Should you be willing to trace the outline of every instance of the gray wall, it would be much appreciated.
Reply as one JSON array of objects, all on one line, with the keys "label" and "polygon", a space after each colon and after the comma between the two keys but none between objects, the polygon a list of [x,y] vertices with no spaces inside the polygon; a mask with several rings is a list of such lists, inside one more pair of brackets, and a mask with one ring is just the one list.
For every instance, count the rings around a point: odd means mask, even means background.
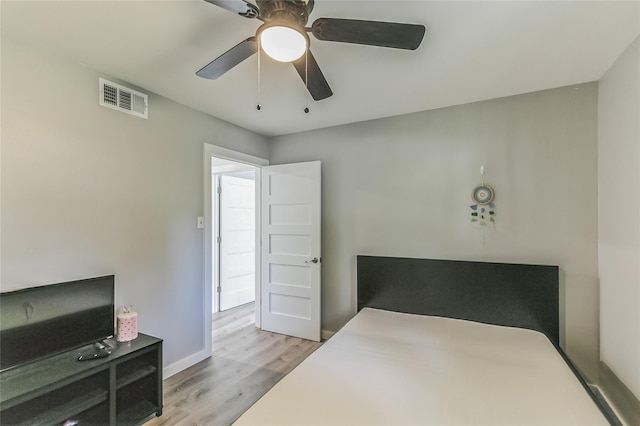
[{"label": "gray wall", "polygon": [[636,38],[599,82],[598,124],[599,132],[598,153],[599,193],[599,245],[601,358],[635,395],[640,399],[640,122],[640,38]]},{"label": "gray wall", "polygon": [[[165,366],[178,362],[202,350],[202,312],[192,307],[202,305],[203,235],[195,226],[195,217],[202,214],[203,142],[212,143],[263,158],[270,157],[272,164],[312,160],[323,161],[323,330],[338,330],[355,312],[355,255],[359,253],[387,255],[558,264],[562,270],[566,348],[584,371],[594,378],[598,357],[598,332],[596,155],[597,151],[596,84],[588,84],[275,138],[270,149],[263,137],[151,94],[149,121],[97,106],[97,82],[99,73],[2,39],[1,160],[1,290],[110,273],[117,275],[117,302],[131,304],[139,314],[141,331],[165,338]],[[482,232],[470,223],[470,191],[480,180],[479,165],[485,165],[487,182],[496,189],[497,229],[486,231],[484,246]]]},{"label": "gray wall", "polygon": [[[559,265],[561,269],[562,324],[567,352],[593,381],[597,378],[598,338],[597,208],[597,85],[592,83],[321,130],[271,138],[270,164],[315,160],[322,160],[322,329],[338,330],[355,313],[355,255],[360,254],[514,262]],[[480,183],[480,165],[486,168],[486,180],[496,191],[496,229],[486,229],[484,246],[482,231],[470,223],[471,189]]]},{"label": "gray wall", "polygon": [[203,143],[211,143],[265,158],[269,155],[265,138],[153,94],[149,98],[149,119],[145,120],[98,106],[98,72],[14,43],[4,37],[2,41],[1,156],[1,290],[6,290],[106,274],[116,274],[116,302],[130,304],[139,313],[139,330],[165,339],[165,367],[203,350],[203,229],[196,229],[196,217],[203,215]]}]

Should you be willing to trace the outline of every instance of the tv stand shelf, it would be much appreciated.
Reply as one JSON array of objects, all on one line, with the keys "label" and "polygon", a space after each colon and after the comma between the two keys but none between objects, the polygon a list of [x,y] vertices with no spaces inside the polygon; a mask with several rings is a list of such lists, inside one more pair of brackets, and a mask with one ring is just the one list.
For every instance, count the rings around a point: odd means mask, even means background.
[{"label": "tv stand shelf", "polygon": [[113,339],[104,341],[113,350],[108,357],[85,361],[77,361],[78,353],[90,348],[89,346],[55,355],[21,366],[0,373],[0,418],[3,425],[57,425],[69,420],[78,420],[80,425],[139,425],[154,415],[162,415],[162,339],[140,334],[131,342],[120,343]]}]

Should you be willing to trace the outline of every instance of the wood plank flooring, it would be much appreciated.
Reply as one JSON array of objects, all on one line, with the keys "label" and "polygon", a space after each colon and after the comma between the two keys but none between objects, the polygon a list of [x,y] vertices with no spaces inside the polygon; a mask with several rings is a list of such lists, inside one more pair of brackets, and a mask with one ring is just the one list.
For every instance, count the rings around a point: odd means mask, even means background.
[{"label": "wood plank flooring", "polygon": [[252,303],[214,315],[212,327],[212,344],[213,356],[165,380],[163,384],[164,390],[164,407],[162,416],[149,421],[144,426],[186,426],[199,425],[227,426],[231,424],[256,401],[283,377],[321,345],[320,343],[263,331],[254,326],[254,307]]}]

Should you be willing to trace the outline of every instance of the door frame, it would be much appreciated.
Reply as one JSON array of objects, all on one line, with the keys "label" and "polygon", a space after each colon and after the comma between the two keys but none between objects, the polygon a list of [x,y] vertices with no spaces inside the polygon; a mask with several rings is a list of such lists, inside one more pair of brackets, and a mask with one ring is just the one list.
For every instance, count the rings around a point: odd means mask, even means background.
[{"label": "door frame", "polygon": [[[205,143],[204,148],[203,172],[204,176],[204,247],[203,296],[203,306],[204,334],[203,338],[205,355],[212,356],[212,315],[213,251],[213,234],[214,230],[212,220],[212,169],[211,158],[216,157],[257,167],[259,169],[263,166],[269,165],[269,160],[211,144]],[[261,173],[257,172],[256,179],[256,277],[260,277],[261,270],[260,251],[261,225],[260,191]],[[258,278],[256,284],[256,300],[255,319],[257,328],[261,326],[261,284]]]}]

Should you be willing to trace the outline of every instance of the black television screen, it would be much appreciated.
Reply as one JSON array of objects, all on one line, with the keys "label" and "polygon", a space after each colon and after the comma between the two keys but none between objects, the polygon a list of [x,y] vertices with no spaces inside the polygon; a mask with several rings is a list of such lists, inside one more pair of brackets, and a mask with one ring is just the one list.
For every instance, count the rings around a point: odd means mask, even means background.
[{"label": "black television screen", "polygon": [[0,370],[4,370],[49,356],[108,338],[114,336],[114,275],[106,276],[23,289],[0,293]]}]

